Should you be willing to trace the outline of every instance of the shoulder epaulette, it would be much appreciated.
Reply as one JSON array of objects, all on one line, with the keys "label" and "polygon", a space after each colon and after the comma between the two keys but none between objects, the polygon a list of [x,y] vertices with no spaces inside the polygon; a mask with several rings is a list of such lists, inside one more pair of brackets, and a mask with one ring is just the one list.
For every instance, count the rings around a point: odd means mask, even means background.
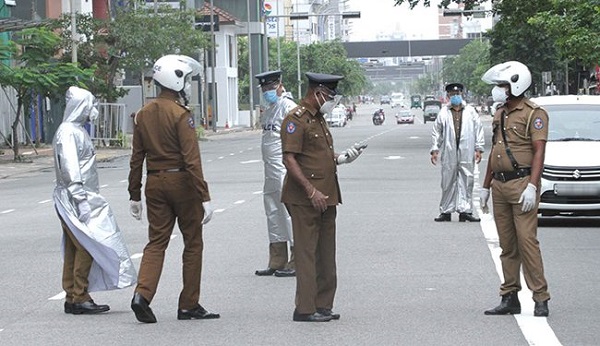
[{"label": "shoulder epaulette", "polygon": [[529,99],[526,99],[524,100],[525,104],[526,104],[532,108],[536,109],[537,108],[542,108],[539,105]]},{"label": "shoulder epaulette", "polygon": [[191,112],[191,111],[190,107],[187,106],[182,104],[177,100],[173,101],[178,105],[184,109],[189,112]]},{"label": "shoulder epaulette", "polygon": [[307,109],[303,106],[297,106],[296,108],[292,110],[292,112],[296,117],[300,118],[306,110]]}]

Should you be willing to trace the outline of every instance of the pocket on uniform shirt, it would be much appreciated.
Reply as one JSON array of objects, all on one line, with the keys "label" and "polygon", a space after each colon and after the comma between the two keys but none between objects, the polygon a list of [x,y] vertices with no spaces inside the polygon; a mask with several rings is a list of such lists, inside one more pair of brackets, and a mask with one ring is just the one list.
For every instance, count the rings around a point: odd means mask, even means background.
[{"label": "pocket on uniform shirt", "polygon": [[304,176],[308,179],[322,179],[326,176],[325,175],[322,171],[316,170],[303,170],[303,172]]}]

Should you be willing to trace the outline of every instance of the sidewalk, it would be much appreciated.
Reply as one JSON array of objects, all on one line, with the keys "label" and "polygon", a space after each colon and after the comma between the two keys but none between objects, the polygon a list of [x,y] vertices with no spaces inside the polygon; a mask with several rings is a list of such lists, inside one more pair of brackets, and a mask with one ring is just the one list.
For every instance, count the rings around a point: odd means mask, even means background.
[{"label": "sidewalk", "polygon": [[[14,154],[11,148],[6,148],[0,149],[0,180],[48,169],[54,169],[53,149],[51,144],[46,144],[41,147],[35,149],[30,146],[21,146],[19,151],[24,161],[18,162],[13,161]],[[131,152],[130,148],[118,148],[110,147],[110,148],[96,147],[96,156],[97,162],[109,162],[120,157],[129,156]],[[223,135],[236,132],[251,131],[251,127],[232,127],[227,129],[218,127],[216,132],[210,129],[205,131],[203,140],[210,140],[211,136]]]}]

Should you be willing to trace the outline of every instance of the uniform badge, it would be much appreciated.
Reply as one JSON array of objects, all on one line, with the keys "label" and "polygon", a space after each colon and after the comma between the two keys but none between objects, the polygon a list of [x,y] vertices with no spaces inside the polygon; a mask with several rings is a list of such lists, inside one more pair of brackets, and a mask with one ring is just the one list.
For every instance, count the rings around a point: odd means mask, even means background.
[{"label": "uniform badge", "polygon": [[541,130],[544,126],[543,120],[539,117],[537,117],[534,121],[533,125],[536,130]]},{"label": "uniform badge", "polygon": [[194,129],[195,127],[195,123],[193,117],[189,117],[188,120],[188,124],[190,127],[190,128]]},{"label": "uniform badge", "polygon": [[295,123],[291,122],[289,122],[286,128],[287,132],[287,133],[291,134],[295,132],[296,131],[296,127]]}]

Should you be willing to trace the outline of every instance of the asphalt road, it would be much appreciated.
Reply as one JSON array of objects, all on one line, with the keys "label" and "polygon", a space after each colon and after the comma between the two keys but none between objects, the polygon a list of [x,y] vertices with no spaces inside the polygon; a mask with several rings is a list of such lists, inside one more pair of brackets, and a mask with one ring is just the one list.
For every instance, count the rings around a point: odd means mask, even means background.
[{"label": "asphalt road", "polygon": [[[0,179],[0,345],[171,345],[181,343],[203,345],[599,345],[600,327],[598,285],[600,242],[599,219],[543,219],[538,232],[551,293],[550,318],[533,318],[526,306],[533,306],[526,288],[520,295],[524,310],[522,316],[484,316],[482,311],[498,304],[497,242],[491,216],[484,214],[482,224],[458,223],[456,214],[452,223],[433,223],[438,213],[440,170],[429,162],[431,124],[423,124],[420,116],[414,125],[396,125],[392,109],[385,104],[387,119],[382,126],[373,126],[369,118],[377,105],[363,105],[358,108],[358,116],[345,127],[331,129],[338,152],[357,141],[368,140],[370,145],[356,162],[338,167],[343,203],[338,209],[338,288],[334,310],[342,315],[341,320],[317,324],[291,322],[295,285],[294,278],[256,277],[253,271],[266,267],[268,243],[261,191],[263,181],[259,131],[252,131],[216,136],[200,143],[205,174],[217,212],[204,231],[205,241],[201,305],[222,315],[220,320],[179,322],[176,318],[177,300],[181,284],[182,237],[176,228],[167,256],[159,288],[152,306],[159,322],[148,326],[137,322],[129,307],[133,289],[92,293],[96,302],[111,305],[111,312],[95,316],[75,316],[62,313],[61,282],[60,226],[51,200],[55,172],[49,168]],[[137,221],[129,216],[127,187],[128,157],[100,163],[101,192],[111,204],[137,267],[146,239],[147,220]],[[483,116],[487,134],[490,134],[490,116]]]}]

